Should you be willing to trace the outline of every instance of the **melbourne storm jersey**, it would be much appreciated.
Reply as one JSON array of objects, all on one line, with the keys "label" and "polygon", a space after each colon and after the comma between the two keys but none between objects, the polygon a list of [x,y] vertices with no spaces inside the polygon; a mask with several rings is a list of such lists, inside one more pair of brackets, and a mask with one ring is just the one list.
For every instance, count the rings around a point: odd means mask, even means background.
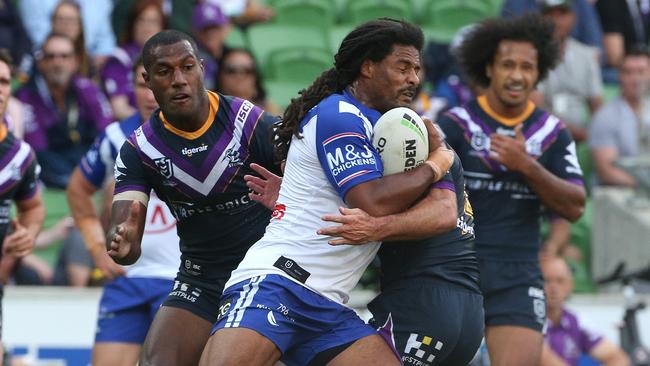
[{"label": "melbourne storm jersey", "polygon": [[378,111],[365,107],[346,91],[342,94],[334,94],[326,98],[311,110],[301,123],[302,138],[292,137],[279,196],[271,221],[263,238],[248,250],[245,258],[229,279],[226,287],[255,276],[266,274],[278,274],[291,279],[339,303],[346,303],[349,298],[349,291],[355,286],[366,267],[375,256],[379,244],[330,246],[327,241],[332,237],[316,235],[317,230],[327,224],[320,218],[326,214],[338,214],[338,207],[345,206],[344,197],[351,187],[382,177],[383,168],[380,157],[372,145],[373,125],[380,116]]},{"label": "melbourne storm jersey", "polygon": [[[141,244],[142,254],[136,263],[125,267],[128,277],[167,278],[174,278],[180,262],[179,240],[176,231],[175,219],[169,210],[156,195],[152,193],[148,205],[145,229]],[[141,126],[142,118],[138,112],[123,121],[111,123],[96,139],[79,164],[80,170],[88,182],[100,189],[109,176],[112,180],[115,160],[121,147],[128,136]]]},{"label": "melbourne storm jersey", "polygon": [[10,216],[10,210],[12,201],[18,201],[30,199],[38,192],[38,176],[40,169],[32,149],[28,144],[16,138],[7,129],[7,128],[2,122],[0,125],[0,258],[2,255],[2,244],[9,228]]},{"label": "melbourne storm jersey", "polygon": [[521,174],[509,170],[489,157],[490,145],[490,134],[495,133],[515,137],[514,126],[522,122],[527,152],[555,176],[582,186],[582,172],[577,159],[575,144],[565,125],[556,117],[536,107],[530,101],[526,110],[521,117],[507,120],[497,115],[488,105],[486,97],[482,96],[462,107],[455,107],[441,117],[439,124],[446,136],[447,141],[459,155],[463,164],[469,197],[475,214],[476,250],[482,258],[528,260],[536,257],[540,242],[539,224],[542,205],[536,194],[529,188]]},{"label": "melbourne storm jersey", "polygon": [[442,279],[474,291],[479,292],[478,281],[478,266],[474,249],[474,242],[473,215],[472,208],[465,192],[463,170],[460,160],[456,155],[452,166],[444,178],[433,185],[431,189],[446,189],[455,193],[457,208],[457,223],[456,228],[448,232],[425,239],[414,241],[398,241],[384,242],[379,252],[381,263],[381,284],[383,288],[395,282],[416,278],[430,277]]},{"label": "melbourne storm jersey", "polygon": [[273,150],[270,134],[274,119],[249,101],[209,92],[210,104],[210,113],[206,122],[199,130],[190,133],[176,129],[166,121],[161,111],[155,111],[150,120],[135,130],[121,149],[115,165],[116,199],[123,193],[131,191],[140,192],[148,195],[151,189],[166,203],[176,218],[184,269],[190,274],[204,279],[224,281],[250,246],[262,236],[271,214],[269,210],[249,199],[249,191],[243,179],[244,174],[255,174],[248,166],[252,161],[275,171]]}]

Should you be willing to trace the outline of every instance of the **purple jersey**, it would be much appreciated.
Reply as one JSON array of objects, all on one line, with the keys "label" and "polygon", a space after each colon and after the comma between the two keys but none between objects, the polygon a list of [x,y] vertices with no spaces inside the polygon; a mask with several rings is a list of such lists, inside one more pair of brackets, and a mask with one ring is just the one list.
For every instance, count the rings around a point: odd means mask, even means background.
[{"label": "purple jersey", "polygon": [[122,47],[116,48],[113,54],[107,61],[101,72],[100,77],[106,93],[109,98],[122,95],[128,96],[129,104],[136,109],[135,97],[132,76],[133,63],[141,51],[141,47],[133,43],[130,43]]},{"label": "purple jersey", "polygon": [[550,346],[553,351],[570,365],[577,365],[581,355],[590,353],[593,348],[602,340],[602,336],[592,333],[580,326],[579,322],[576,316],[564,308],[559,324],[553,324],[549,319],[547,332],[545,336],[545,340]]},{"label": "purple jersey", "polygon": [[64,149],[78,143],[90,145],[98,133],[102,131],[112,120],[112,115],[110,107],[105,97],[96,84],[89,79],[77,76],[73,78],[66,94],[67,111],[63,114],[53,102],[44,79],[40,76],[35,76],[28,84],[16,92],[16,98],[23,102],[24,106],[25,133],[24,139],[35,151],[47,149]]}]

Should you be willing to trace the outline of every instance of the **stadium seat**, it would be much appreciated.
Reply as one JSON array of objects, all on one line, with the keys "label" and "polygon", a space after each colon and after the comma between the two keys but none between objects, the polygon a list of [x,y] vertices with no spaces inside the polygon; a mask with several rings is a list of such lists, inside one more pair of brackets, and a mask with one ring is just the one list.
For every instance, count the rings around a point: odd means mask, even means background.
[{"label": "stadium seat", "polygon": [[268,79],[302,83],[308,85],[312,83],[317,76],[327,69],[331,68],[333,64],[333,58],[330,52],[321,49],[303,48],[290,48],[286,49],[281,49],[273,51],[269,56],[268,66],[269,72]]},{"label": "stadium seat", "polygon": [[270,80],[265,82],[265,86],[267,90],[268,96],[271,101],[282,110],[286,108],[292,98],[299,97],[298,92],[311,84],[297,82],[285,81],[278,81]]},{"label": "stadium seat", "polygon": [[302,47],[329,50],[327,34],[316,28],[308,28],[292,25],[270,24],[261,24],[249,28],[248,33],[248,39],[253,53],[266,76],[269,73],[268,64],[269,55],[275,50],[281,49]]},{"label": "stadium seat", "polygon": [[336,25],[330,29],[329,34],[329,42],[330,46],[329,49],[331,50],[332,54],[336,54],[339,48],[342,41],[348,33],[354,29],[351,25]]},{"label": "stadium seat", "polygon": [[248,48],[248,43],[246,37],[246,33],[236,26],[232,26],[228,35],[225,41],[226,45],[232,48]]},{"label": "stadium seat", "polygon": [[279,0],[274,3],[274,9],[276,13],[274,20],[275,24],[296,25],[306,27],[316,27],[322,30],[326,31],[335,23],[335,6],[333,2],[320,0]]},{"label": "stadium seat", "polygon": [[349,2],[343,21],[349,24],[358,24],[381,17],[389,17],[397,19],[412,20],[412,11],[410,2],[402,0],[355,0]]},{"label": "stadium seat", "polygon": [[492,7],[487,1],[467,0],[429,0],[425,5],[421,22],[426,38],[442,42],[448,42],[452,40],[454,36],[462,27],[479,21],[492,15]]}]

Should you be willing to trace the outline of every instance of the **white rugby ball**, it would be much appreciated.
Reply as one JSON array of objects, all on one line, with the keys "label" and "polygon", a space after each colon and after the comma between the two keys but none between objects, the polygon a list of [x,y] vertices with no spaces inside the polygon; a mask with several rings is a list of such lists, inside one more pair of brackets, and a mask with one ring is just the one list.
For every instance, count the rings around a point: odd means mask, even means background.
[{"label": "white rugby ball", "polygon": [[390,110],[383,114],[377,121],[374,127],[373,144],[381,157],[384,169],[384,175],[388,175],[411,170],[424,162],[428,155],[428,135],[426,127],[420,116],[414,111],[408,108],[403,107],[399,107]]}]

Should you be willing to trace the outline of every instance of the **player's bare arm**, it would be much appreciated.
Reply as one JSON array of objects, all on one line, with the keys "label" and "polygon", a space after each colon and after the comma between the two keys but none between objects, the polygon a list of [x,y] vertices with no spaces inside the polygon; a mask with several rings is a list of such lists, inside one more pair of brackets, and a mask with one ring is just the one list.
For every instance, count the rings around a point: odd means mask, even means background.
[{"label": "player's bare arm", "polygon": [[72,174],[66,192],[69,206],[76,225],[79,229],[83,238],[87,248],[91,254],[96,267],[99,268],[107,279],[112,279],[125,273],[124,269],[115,263],[108,255],[106,249],[106,236],[93,201],[93,195],[98,189],[88,181],[77,166]]},{"label": "player's bare arm", "polygon": [[429,141],[429,155],[425,163],[412,170],[398,174],[394,174],[360,184],[350,189],[345,197],[346,203],[351,207],[359,208],[376,217],[388,215],[404,211],[423,195],[430,185],[443,177],[452,165],[454,157],[454,152],[441,142],[440,134],[431,122],[426,121]]},{"label": "player's bare arm", "polygon": [[3,251],[7,254],[16,257],[23,257],[30,253],[34,247],[35,240],[42,227],[45,217],[45,208],[40,193],[28,199],[16,201],[17,214],[17,218],[12,220],[11,224],[14,231],[5,238]]},{"label": "player's bare arm", "polygon": [[379,217],[374,217],[360,209],[354,209],[340,208],[341,215],[325,215],[322,220],[342,224],[318,230],[318,234],[338,237],[328,242],[333,245],[352,244],[365,244],[369,242],[399,240],[415,240],[427,238],[452,230],[456,226],[457,220],[457,206],[455,192],[446,189],[432,188],[426,196],[406,211],[396,214]]},{"label": "player's bare arm", "polygon": [[583,212],[586,198],[586,193],[583,187],[569,182],[556,176],[546,169],[526,152],[525,141],[522,131],[522,126],[515,127],[515,138],[495,134],[491,135],[491,157],[511,170],[521,173],[529,186],[536,194],[545,206],[566,219],[573,222],[579,219]]},{"label": "player's bare arm", "polygon": [[127,265],[135,263],[141,254],[141,241],[144,230],[146,215],[146,206],[138,200],[115,200],[112,207],[111,214],[111,226],[108,232],[106,241],[108,253],[118,264]]}]

